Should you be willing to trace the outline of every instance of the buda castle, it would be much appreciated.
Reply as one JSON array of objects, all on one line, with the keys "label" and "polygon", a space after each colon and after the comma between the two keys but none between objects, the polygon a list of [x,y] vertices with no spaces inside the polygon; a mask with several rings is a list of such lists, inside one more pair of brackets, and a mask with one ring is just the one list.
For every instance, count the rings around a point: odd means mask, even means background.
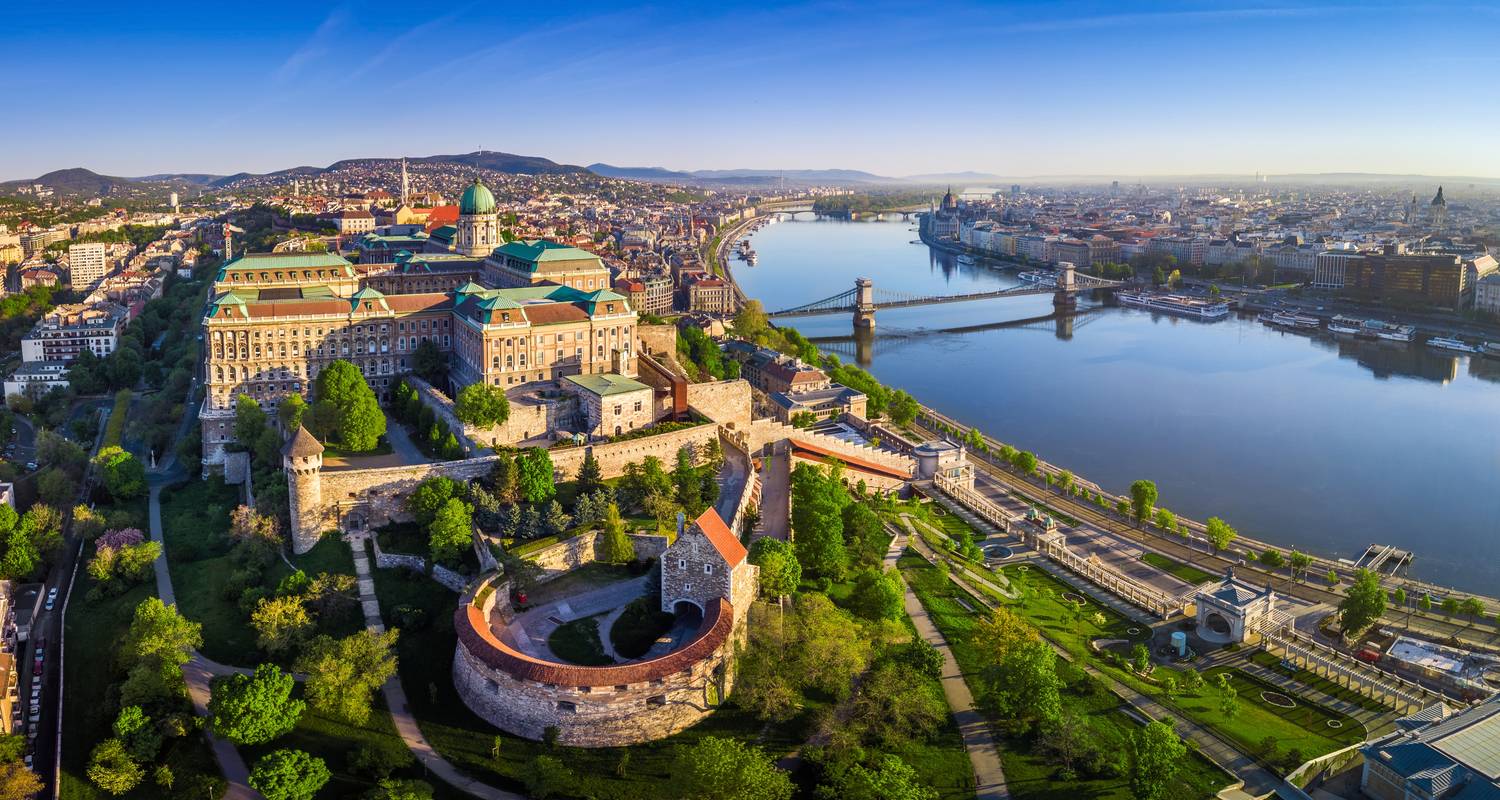
[{"label": "buda castle", "polygon": [[636,314],[625,297],[610,290],[611,271],[593,253],[545,240],[502,242],[494,196],[477,178],[462,194],[457,225],[435,230],[421,253],[399,252],[392,264],[356,265],[336,254],[274,253],[244,255],[222,265],[203,319],[205,397],[200,412],[204,467],[223,464],[225,445],[234,440],[235,401],[240,393],[255,398],[270,415],[292,393],[308,395],[320,369],[341,358],[357,366],[379,398],[386,400],[400,376],[413,370],[416,351],[426,343],[449,359],[449,394],[477,381],[511,390],[574,375],[613,373],[629,377],[636,375]]}]

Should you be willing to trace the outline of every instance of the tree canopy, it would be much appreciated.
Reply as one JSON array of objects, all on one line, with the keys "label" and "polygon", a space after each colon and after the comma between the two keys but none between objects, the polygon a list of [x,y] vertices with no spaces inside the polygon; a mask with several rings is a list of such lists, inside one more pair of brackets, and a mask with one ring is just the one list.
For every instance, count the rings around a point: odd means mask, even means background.
[{"label": "tree canopy", "polygon": [[672,774],[683,796],[703,800],[790,800],[794,788],[788,773],[775,767],[774,761],[759,748],[736,739],[708,736],[699,740],[693,745],[680,748]]},{"label": "tree canopy", "polygon": [[454,404],[454,415],[467,425],[484,428],[504,423],[508,419],[510,412],[509,403],[503,388],[482,383],[472,383],[459,391]]},{"label": "tree canopy", "polygon": [[1385,612],[1386,594],[1381,587],[1378,574],[1368,569],[1360,569],[1355,571],[1352,583],[1346,591],[1346,596],[1339,605],[1340,628],[1347,633],[1353,633],[1362,630],[1381,616]]},{"label": "tree canopy", "polygon": [[337,360],[320,370],[315,383],[312,419],[320,437],[350,451],[359,452],[373,450],[386,431],[386,419],[373,392],[358,369],[349,361]]},{"label": "tree canopy", "polygon": [[255,670],[253,677],[238,673],[214,678],[208,708],[214,733],[238,744],[254,745],[269,742],[292,731],[305,708],[305,703],[292,697],[295,681],[292,675],[283,673],[273,664],[260,664]]},{"label": "tree canopy", "polygon": [[112,497],[118,500],[128,499],[140,496],[146,492],[147,486],[144,466],[129,452],[118,446],[109,446],[101,449],[94,459],[94,464],[101,470],[105,487]]},{"label": "tree canopy", "polygon": [[331,773],[323,760],[300,750],[278,749],[264,756],[256,763],[249,776],[249,784],[269,800],[312,800],[331,777]]},{"label": "tree canopy", "polygon": [[365,630],[339,640],[324,636],[311,642],[298,662],[298,669],[307,675],[305,694],[310,707],[354,725],[362,725],[369,717],[374,692],[396,671],[396,659],[393,649],[398,632],[393,629],[382,633]]},{"label": "tree canopy", "polygon": [[555,496],[554,467],[547,451],[541,448],[533,447],[528,449],[516,458],[519,492],[522,499],[530,503],[541,503]]}]

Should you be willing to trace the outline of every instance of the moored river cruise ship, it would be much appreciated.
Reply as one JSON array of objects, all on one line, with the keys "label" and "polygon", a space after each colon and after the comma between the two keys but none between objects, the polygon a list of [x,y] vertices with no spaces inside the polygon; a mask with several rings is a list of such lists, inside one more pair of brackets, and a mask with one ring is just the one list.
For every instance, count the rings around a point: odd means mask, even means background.
[{"label": "moored river cruise ship", "polygon": [[1230,312],[1229,306],[1225,302],[1183,295],[1147,292],[1118,292],[1116,296],[1120,303],[1124,305],[1144,308],[1154,311],[1203,320],[1217,320],[1227,318]]}]

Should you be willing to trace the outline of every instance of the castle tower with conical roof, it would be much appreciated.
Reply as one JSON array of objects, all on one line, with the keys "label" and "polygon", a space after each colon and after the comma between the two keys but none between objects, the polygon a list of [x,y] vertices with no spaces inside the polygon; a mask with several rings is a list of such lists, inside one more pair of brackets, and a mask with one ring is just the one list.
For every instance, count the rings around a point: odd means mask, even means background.
[{"label": "castle tower with conical roof", "polygon": [[320,473],[324,448],[304,427],[300,427],[282,450],[283,462],[288,481],[291,528],[290,534],[293,552],[298,555],[308,552],[317,542],[321,533],[322,521],[321,480]]}]

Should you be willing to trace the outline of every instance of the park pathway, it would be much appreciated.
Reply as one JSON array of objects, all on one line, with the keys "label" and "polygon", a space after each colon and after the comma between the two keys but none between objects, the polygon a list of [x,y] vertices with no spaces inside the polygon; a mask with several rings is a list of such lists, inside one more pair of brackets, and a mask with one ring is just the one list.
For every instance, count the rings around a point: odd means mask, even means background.
[{"label": "park pathway", "polygon": [[[1089,664],[1075,660],[1071,653],[1048,640],[1061,658],[1073,663],[1103,683],[1140,715],[1152,720],[1170,720],[1182,738],[1194,740],[1203,755],[1241,781],[1241,785],[1228,787],[1217,795],[1225,800],[1249,800],[1254,797],[1263,797],[1277,790],[1285,783],[1249,755],[1243,753],[1212,732],[1129,686],[1118,681]],[[1143,613],[1088,585],[1074,580],[1042,558],[1033,556],[1025,561],[1086,592],[1096,600],[1120,611],[1133,619]],[[965,571],[954,569],[949,576],[959,585],[982,583],[992,589],[1000,588]],[[935,552],[919,539],[913,539],[913,548],[931,563],[946,557]],[[976,599],[990,607],[998,606],[997,602],[977,588],[966,587]],[[1150,616],[1145,616],[1144,624],[1150,624]]]},{"label": "park pathway", "polygon": [[[527,800],[525,796],[496,788],[467,776],[438,753],[426,739],[410,710],[398,673],[392,676],[382,687],[383,696],[397,732],[413,755],[426,770],[456,789],[481,800]],[[346,533],[343,538],[351,547],[362,608],[368,630],[385,633],[365,545],[368,533]]]},{"label": "park pathway", "polygon": [[[945,638],[933,623],[914,593],[903,581],[905,611],[912,621],[919,636],[937,649],[943,657],[941,684],[955,721],[961,733],[975,777],[976,800],[1009,800],[1010,796],[996,742],[984,717],[977,709],[971,692]],[[893,570],[906,546],[906,535],[897,532],[884,558],[885,567]]]},{"label": "park pathway", "polygon": [[[208,739],[221,772],[229,784],[222,800],[255,800],[263,796],[248,785],[249,768],[233,743],[216,737],[205,727],[204,734]],[[195,651],[191,660],[182,667],[195,713],[201,717],[207,717],[211,680],[218,676],[250,671],[221,664],[205,657]],[[153,562],[158,596],[165,605],[175,606],[175,596],[167,563],[162,528],[159,496],[163,485],[153,481],[149,495],[149,524],[151,539],[162,545],[161,555]]]}]

